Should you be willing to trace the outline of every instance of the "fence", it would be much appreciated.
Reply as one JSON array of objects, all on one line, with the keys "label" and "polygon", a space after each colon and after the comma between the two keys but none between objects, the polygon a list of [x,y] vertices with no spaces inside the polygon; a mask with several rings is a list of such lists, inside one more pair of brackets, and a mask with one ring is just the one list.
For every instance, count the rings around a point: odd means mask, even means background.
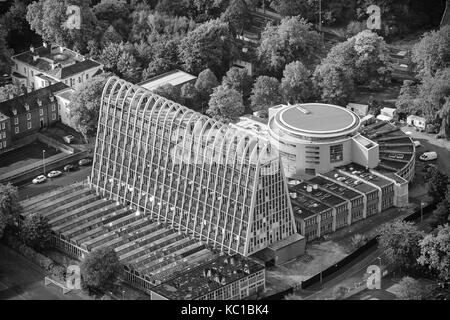
[{"label": "fence", "polygon": [[[293,294],[296,290],[301,289],[306,289],[318,283],[326,277],[330,276],[338,271],[342,271],[341,269],[353,262],[358,258],[361,258],[364,254],[368,254],[370,250],[376,247],[378,243],[378,239],[379,235],[376,235],[365,244],[338,262],[334,265],[322,271],[304,281],[300,284],[289,288],[285,290],[269,296],[262,298],[262,300],[278,300],[282,299],[289,294]],[[403,219],[404,222],[411,222],[431,213],[436,209],[437,205],[436,203],[432,203],[419,210],[414,212]]]},{"label": "fence", "polygon": [[79,259],[83,259],[84,255],[88,253],[88,251],[56,235],[52,235],[52,240],[51,242],[53,246],[59,249],[73,257]]}]

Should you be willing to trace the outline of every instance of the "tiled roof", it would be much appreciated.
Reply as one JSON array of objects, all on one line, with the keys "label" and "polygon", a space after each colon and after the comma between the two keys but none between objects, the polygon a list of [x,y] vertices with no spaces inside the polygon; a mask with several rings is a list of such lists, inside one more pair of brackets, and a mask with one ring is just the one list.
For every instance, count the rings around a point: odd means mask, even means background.
[{"label": "tiled roof", "polygon": [[4,101],[0,103],[0,113],[1,113],[9,117],[14,117],[13,109],[16,109],[18,114],[22,114],[28,112],[25,108],[25,104],[29,104],[30,110],[32,110],[40,107],[37,102],[39,98],[45,104],[49,98],[57,92],[64,90],[68,88],[68,86],[61,82],[57,83],[41,89],[36,90],[9,100]]}]

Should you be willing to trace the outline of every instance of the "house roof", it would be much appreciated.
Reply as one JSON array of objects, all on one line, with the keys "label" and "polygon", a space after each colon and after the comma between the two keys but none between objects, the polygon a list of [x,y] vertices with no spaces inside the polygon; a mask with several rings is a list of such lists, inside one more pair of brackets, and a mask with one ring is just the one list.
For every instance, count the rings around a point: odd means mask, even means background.
[{"label": "house roof", "polygon": [[17,114],[22,114],[28,112],[24,106],[28,103],[30,110],[39,108],[38,101],[40,99],[42,103],[47,102],[55,93],[70,88],[62,82],[58,82],[58,83],[42,88],[2,102],[0,104],[0,113],[6,116],[10,117],[14,117],[13,109],[17,109]]},{"label": "house roof", "polygon": [[[34,52],[28,51],[18,54],[12,57],[13,60],[17,60],[27,64],[38,70],[46,75],[59,79],[64,79],[90,69],[101,66],[101,64],[90,59],[86,59],[81,55],[73,51],[63,47],[57,46],[53,46],[52,50],[50,45],[46,47],[42,46],[34,49]],[[57,66],[52,69],[52,64],[57,64]],[[37,55],[37,59],[33,58]]]}]

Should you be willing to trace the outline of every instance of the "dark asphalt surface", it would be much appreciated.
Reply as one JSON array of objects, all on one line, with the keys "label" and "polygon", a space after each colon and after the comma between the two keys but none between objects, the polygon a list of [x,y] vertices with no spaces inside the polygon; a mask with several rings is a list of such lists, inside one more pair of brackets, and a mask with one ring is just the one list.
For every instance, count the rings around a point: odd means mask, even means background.
[{"label": "dark asphalt surface", "polygon": [[90,175],[92,167],[90,166],[84,166],[79,168],[75,171],[71,172],[64,172],[63,175],[55,178],[47,178],[46,182],[39,184],[33,185],[30,180],[29,184],[25,185],[19,187],[19,193],[20,201],[54,189],[59,188],[63,186],[69,185],[75,182],[85,180]]},{"label": "dark asphalt surface", "polygon": [[8,247],[0,243],[0,300],[83,300],[80,296],[75,293],[62,294],[62,289],[53,285],[45,286],[44,281],[45,274],[42,269]]}]

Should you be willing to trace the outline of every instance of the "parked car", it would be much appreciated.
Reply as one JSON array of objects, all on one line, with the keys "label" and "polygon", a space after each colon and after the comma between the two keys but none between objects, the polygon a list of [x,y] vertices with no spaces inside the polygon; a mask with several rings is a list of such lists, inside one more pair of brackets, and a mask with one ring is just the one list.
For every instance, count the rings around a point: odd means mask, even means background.
[{"label": "parked car", "polygon": [[63,170],[66,172],[72,171],[76,169],[77,167],[78,166],[71,164],[67,164],[69,165],[64,166]]},{"label": "parked car", "polygon": [[404,154],[396,154],[396,159],[404,159]]},{"label": "parked car", "polygon": [[85,159],[81,159],[78,164],[81,166],[83,166],[88,165],[92,163],[92,159],[86,158]]},{"label": "parked car", "polygon": [[62,172],[58,170],[53,170],[55,171],[50,171],[52,172],[48,173],[47,177],[50,178],[54,178],[59,176],[62,175]]},{"label": "parked car", "polygon": [[39,175],[39,176],[32,180],[33,185],[34,184],[37,184],[45,182],[47,178],[43,175]]},{"label": "parked car", "polygon": [[429,152],[426,152],[422,154],[419,158],[419,160],[424,161],[429,161],[437,159],[437,153],[433,151]]},{"label": "parked car", "polygon": [[75,137],[72,135],[66,135],[68,136],[64,136],[63,139],[66,143],[70,144],[71,143],[75,140]]}]

